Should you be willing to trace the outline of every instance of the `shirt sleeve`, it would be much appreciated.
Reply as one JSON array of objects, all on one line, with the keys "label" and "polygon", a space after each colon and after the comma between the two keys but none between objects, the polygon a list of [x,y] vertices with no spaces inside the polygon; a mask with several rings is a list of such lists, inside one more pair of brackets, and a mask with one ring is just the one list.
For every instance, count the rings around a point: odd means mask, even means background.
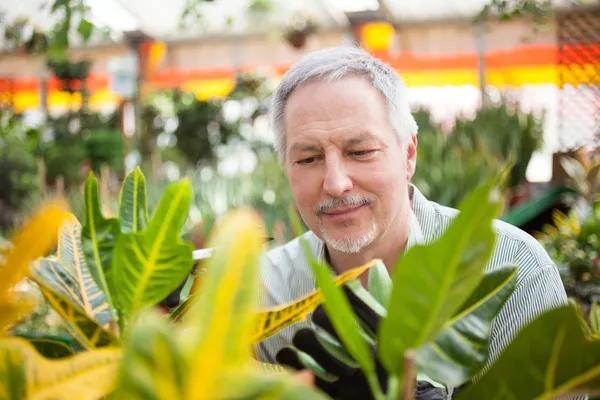
[{"label": "shirt sleeve", "polygon": [[[488,369],[499,356],[503,349],[507,347],[521,329],[545,311],[568,304],[567,296],[558,271],[555,265],[550,265],[540,268],[518,284],[515,290],[494,321],[490,339],[490,357],[484,371]],[[586,400],[587,396],[570,398],[572,400]]]}]

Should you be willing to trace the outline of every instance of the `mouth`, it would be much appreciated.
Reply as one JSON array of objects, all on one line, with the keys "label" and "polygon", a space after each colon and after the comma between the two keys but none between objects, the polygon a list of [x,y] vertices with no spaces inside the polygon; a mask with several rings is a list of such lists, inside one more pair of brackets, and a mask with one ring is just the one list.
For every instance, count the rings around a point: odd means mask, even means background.
[{"label": "mouth", "polygon": [[323,213],[322,214],[325,218],[333,222],[337,222],[342,221],[356,217],[360,212],[364,209],[365,205],[358,205],[356,206],[346,207],[333,209]]}]

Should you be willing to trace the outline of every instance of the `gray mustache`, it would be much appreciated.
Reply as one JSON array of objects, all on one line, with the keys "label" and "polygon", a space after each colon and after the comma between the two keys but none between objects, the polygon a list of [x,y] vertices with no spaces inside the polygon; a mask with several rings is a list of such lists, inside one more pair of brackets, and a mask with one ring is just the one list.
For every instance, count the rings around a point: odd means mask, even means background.
[{"label": "gray mustache", "polygon": [[333,199],[329,199],[318,205],[315,210],[317,215],[333,210],[340,207],[354,206],[367,205],[372,202],[367,198],[359,195],[352,195],[343,198]]}]

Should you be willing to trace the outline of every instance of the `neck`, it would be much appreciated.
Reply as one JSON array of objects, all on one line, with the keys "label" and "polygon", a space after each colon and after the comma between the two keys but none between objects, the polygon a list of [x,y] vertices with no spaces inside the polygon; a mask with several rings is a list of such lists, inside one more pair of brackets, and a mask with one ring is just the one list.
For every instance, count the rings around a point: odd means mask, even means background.
[{"label": "neck", "polygon": [[[403,207],[398,216],[389,226],[387,230],[379,234],[375,241],[361,250],[360,252],[355,254],[339,252],[326,246],[325,248],[327,261],[338,275],[349,270],[360,266],[366,264],[374,259],[381,259],[391,275],[396,262],[403,252],[406,247],[409,235],[410,215],[408,208]],[[367,287],[368,274],[363,274],[360,278],[363,286]]]}]

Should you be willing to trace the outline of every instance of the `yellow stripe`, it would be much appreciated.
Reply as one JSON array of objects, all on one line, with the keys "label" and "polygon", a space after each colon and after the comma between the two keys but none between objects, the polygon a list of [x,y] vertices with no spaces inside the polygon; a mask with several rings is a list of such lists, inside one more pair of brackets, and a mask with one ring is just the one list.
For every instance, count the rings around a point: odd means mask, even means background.
[{"label": "yellow stripe", "polygon": [[[489,68],[486,73],[486,80],[489,85],[500,88],[506,86],[520,86],[526,84],[553,84],[559,86],[566,84],[600,84],[600,75],[597,66],[588,64],[567,66],[549,65],[519,67]],[[399,70],[407,86],[415,88],[438,86],[459,86],[466,85],[479,86],[479,72],[474,69],[441,69],[439,70],[405,71]],[[221,98],[229,94],[235,85],[235,81],[228,78],[216,79],[186,81],[182,86],[182,91],[192,93],[200,100],[206,100],[214,97]],[[79,108],[81,103],[79,94],[70,95],[68,92],[54,91],[48,94],[48,106],[51,111],[57,111],[66,110],[70,104],[75,108]],[[13,101],[16,110],[20,112],[30,109],[39,109],[40,101],[39,94],[34,91],[21,91],[14,94]],[[121,98],[111,93],[108,89],[102,89],[93,93],[89,100],[89,107],[94,110],[106,105],[117,105]],[[9,102],[9,94],[0,92],[0,101]]]}]

